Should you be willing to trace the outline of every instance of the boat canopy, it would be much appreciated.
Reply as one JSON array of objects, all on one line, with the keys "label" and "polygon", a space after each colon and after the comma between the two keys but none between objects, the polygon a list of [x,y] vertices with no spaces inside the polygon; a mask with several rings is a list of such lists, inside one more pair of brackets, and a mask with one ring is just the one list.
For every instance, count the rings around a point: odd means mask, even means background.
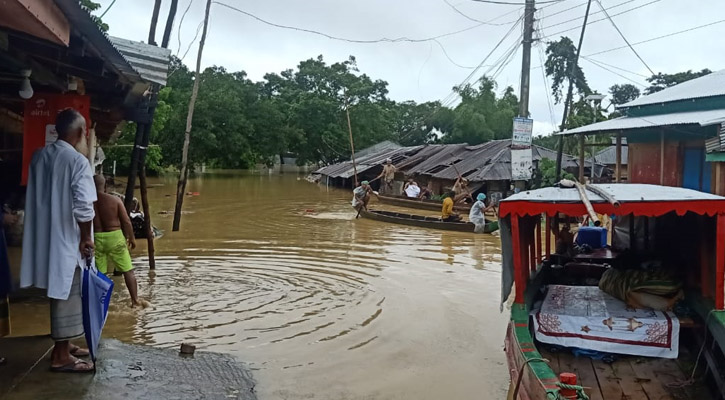
[{"label": "boat canopy", "polygon": [[[570,216],[582,216],[588,213],[577,189],[552,187],[521,192],[500,201],[499,216],[503,258],[502,285],[502,309],[510,294],[514,281],[516,285],[515,303],[523,304],[528,281],[544,258],[544,252],[549,256],[551,233],[547,217],[544,245],[541,234],[542,216],[552,217],[560,213]],[[599,184],[593,186],[607,193],[617,202],[616,206],[593,192],[587,190],[587,196],[595,212],[605,215],[644,217],[659,217],[674,213],[680,218],[688,213],[714,218],[715,226],[712,231],[714,247],[715,309],[725,310],[725,197],[683,188],[643,184]],[[712,283],[713,277],[704,266],[701,275],[704,287]],[[711,235],[701,229],[699,235]],[[692,236],[691,240],[701,240],[696,238]]]},{"label": "boat canopy", "polygon": [[[608,193],[621,204],[616,208],[605,199],[592,192],[587,191],[587,195],[595,211],[601,214],[616,215],[629,215],[654,217],[674,212],[681,216],[688,212],[692,212],[701,215],[725,215],[725,197],[683,188],[644,184],[594,184],[594,186]],[[553,216],[557,213],[562,213],[574,216],[587,214],[586,209],[580,198],[579,193],[575,188],[561,188],[551,187],[521,192],[500,201],[500,217],[505,217],[512,214],[519,216],[543,214]]]}]

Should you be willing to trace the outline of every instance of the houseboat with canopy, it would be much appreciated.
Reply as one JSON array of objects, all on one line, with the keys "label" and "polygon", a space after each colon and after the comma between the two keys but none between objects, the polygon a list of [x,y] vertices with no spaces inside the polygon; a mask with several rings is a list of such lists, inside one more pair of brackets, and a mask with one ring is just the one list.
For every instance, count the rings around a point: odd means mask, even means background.
[{"label": "houseboat with canopy", "polygon": [[[502,246],[502,307],[510,307],[511,315],[506,334],[505,347],[511,379],[509,399],[533,400],[584,399],[722,399],[725,394],[723,381],[725,342],[725,197],[683,188],[644,184],[599,184],[576,188],[554,187],[522,192],[500,201],[499,216]],[[575,236],[560,220],[561,215],[579,217],[591,214],[593,221],[603,216],[611,219],[611,229],[582,227]]]}]

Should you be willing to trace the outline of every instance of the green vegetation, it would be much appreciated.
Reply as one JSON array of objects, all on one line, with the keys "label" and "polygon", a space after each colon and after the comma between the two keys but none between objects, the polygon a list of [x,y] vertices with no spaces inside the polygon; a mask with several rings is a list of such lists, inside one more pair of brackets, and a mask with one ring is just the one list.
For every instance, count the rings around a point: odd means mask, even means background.
[{"label": "green vegetation", "polygon": [[[512,119],[517,114],[518,101],[511,87],[505,89],[501,97],[497,97],[495,82],[484,77],[477,87],[469,85],[455,89],[462,97],[461,103],[453,109],[441,106],[438,102],[417,103],[412,101],[396,102],[388,98],[387,82],[373,79],[358,70],[355,58],[351,57],[346,61],[329,64],[321,57],[302,61],[296,69],[266,74],[262,82],[252,82],[244,72],[230,72],[222,67],[210,67],[203,71],[193,122],[189,157],[192,165],[204,164],[218,168],[247,168],[257,164],[272,164],[276,156],[291,155],[301,164],[313,162],[332,163],[349,158],[350,149],[346,110],[347,103],[356,148],[361,149],[385,140],[391,140],[406,146],[440,142],[477,144],[494,139],[510,138]],[[147,163],[150,173],[179,165],[188,105],[194,74],[176,57],[171,64],[168,86],[160,92]],[[117,161],[119,167],[127,166],[136,128],[130,123],[116,141],[109,146],[108,159]]]}]

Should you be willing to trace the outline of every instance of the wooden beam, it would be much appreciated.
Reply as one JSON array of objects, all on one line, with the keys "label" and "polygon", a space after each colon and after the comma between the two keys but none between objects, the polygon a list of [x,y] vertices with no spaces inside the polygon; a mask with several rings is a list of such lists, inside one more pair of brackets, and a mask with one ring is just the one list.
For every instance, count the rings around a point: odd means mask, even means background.
[{"label": "wooden beam", "polygon": [[578,177],[579,182],[583,184],[584,183],[585,157],[585,137],[582,133],[581,135],[579,135],[580,139],[579,166],[579,179]]},{"label": "wooden beam", "polygon": [[2,12],[0,12],[0,25],[36,37],[62,45],[67,46],[69,43],[71,28],[69,22],[53,0],[4,0],[2,3]]},{"label": "wooden beam", "polygon": [[664,175],[664,169],[665,161],[664,163],[665,153],[665,145],[664,130],[660,130],[660,185],[664,185],[665,176]]},{"label": "wooden beam", "polygon": [[725,214],[717,214],[716,252],[715,285],[716,289],[715,298],[715,308],[719,310],[725,309]]},{"label": "wooden beam", "polygon": [[512,213],[510,217],[511,219],[511,238],[513,258],[514,277],[515,287],[515,302],[521,304],[525,303],[524,302],[525,280],[521,270],[523,269],[522,262],[522,244],[519,226],[519,217]]},{"label": "wooden beam", "polygon": [[621,176],[622,154],[622,140],[621,131],[617,133],[616,140],[616,153],[615,176],[615,182],[620,183],[621,181]]},{"label": "wooden beam", "polygon": [[546,223],[545,232],[546,230],[545,237],[545,252],[546,260],[550,260],[551,250],[551,219],[547,214],[545,217],[545,225]]}]

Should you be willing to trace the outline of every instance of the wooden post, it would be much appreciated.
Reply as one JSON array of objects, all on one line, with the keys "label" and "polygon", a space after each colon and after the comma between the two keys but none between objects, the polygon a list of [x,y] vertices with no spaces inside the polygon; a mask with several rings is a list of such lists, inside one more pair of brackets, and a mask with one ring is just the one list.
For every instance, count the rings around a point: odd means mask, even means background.
[{"label": "wooden post", "polygon": [[664,130],[661,130],[660,133],[660,185],[664,185],[664,178],[665,180],[664,171],[664,167],[665,163],[664,159],[665,155],[665,145]]},{"label": "wooden post", "polygon": [[152,17],[149,34],[148,40],[148,44],[156,46],[155,38],[155,34],[161,5],[161,0],[155,0],[154,7],[152,13]]},{"label": "wooden post", "polygon": [[167,49],[170,38],[172,28],[175,17],[177,10],[178,0],[171,0],[170,6],[163,37],[162,40],[162,47]]},{"label": "wooden post", "polygon": [[536,265],[542,264],[541,263],[541,215],[539,215],[539,219],[536,220],[536,241],[535,239],[534,243],[536,246]]},{"label": "wooden post", "polygon": [[621,183],[621,175],[622,153],[622,142],[621,131],[617,133],[616,140],[616,153],[615,176],[615,182]]},{"label": "wooden post", "polygon": [[527,234],[528,239],[528,243],[529,255],[528,254],[529,262],[530,274],[526,276],[528,277],[532,276],[534,272],[535,273],[537,265],[536,258],[536,250],[535,233],[532,231]]},{"label": "wooden post", "polygon": [[204,20],[202,34],[199,45],[194,82],[188,110],[182,154],[181,166],[179,178],[177,185],[176,202],[172,227],[172,231],[178,231],[180,227],[181,212],[184,198],[188,174],[188,152],[194,109],[201,79],[200,74],[202,55],[206,37],[211,3],[211,0],[207,0]]},{"label": "wooden post", "polygon": [[550,260],[551,252],[551,219],[547,214],[545,217],[545,222],[546,226],[545,228],[546,232],[545,241],[545,255],[547,260]]},{"label": "wooden post", "polygon": [[358,183],[357,171],[356,166],[354,144],[353,135],[352,133],[348,99],[346,93],[344,95],[345,103],[345,107],[348,127],[351,152],[351,159],[353,167],[354,177],[354,187],[357,187]]},{"label": "wooden post", "polygon": [[725,214],[718,214],[717,217],[716,253],[716,263],[715,285],[716,289],[715,300],[715,308],[722,311],[725,307],[725,228]]},{"label": "wooden post", "polygon": [[580,134],[580,143],[579,166],[579,179],[578,177],[579,182],[583,184],[585,183],[584,179],[585,173],[584,174],[585,164],[585,136],[582,134]]},{"label": "wooden post", "polygon": [[144,227],[147,237],[148,248],[149,268],[151,269],[155,269],[155,258],[154,235],[151,220],[151,216],[148,199],[146,177],[146,170],[145,165],[141,167],[139,174],[140,191],[143,211],[144,215]]},{"label": "wooden post", "polygon": [[513,258],[514,276],[514,280],[516,288],[515,302],[523,305],[524,299],[525,280],[522,272],[523,267],[522,262],[522,254],[521,237],[519,227],[519,217],[513,213],[511,215],[511,236]]}]

